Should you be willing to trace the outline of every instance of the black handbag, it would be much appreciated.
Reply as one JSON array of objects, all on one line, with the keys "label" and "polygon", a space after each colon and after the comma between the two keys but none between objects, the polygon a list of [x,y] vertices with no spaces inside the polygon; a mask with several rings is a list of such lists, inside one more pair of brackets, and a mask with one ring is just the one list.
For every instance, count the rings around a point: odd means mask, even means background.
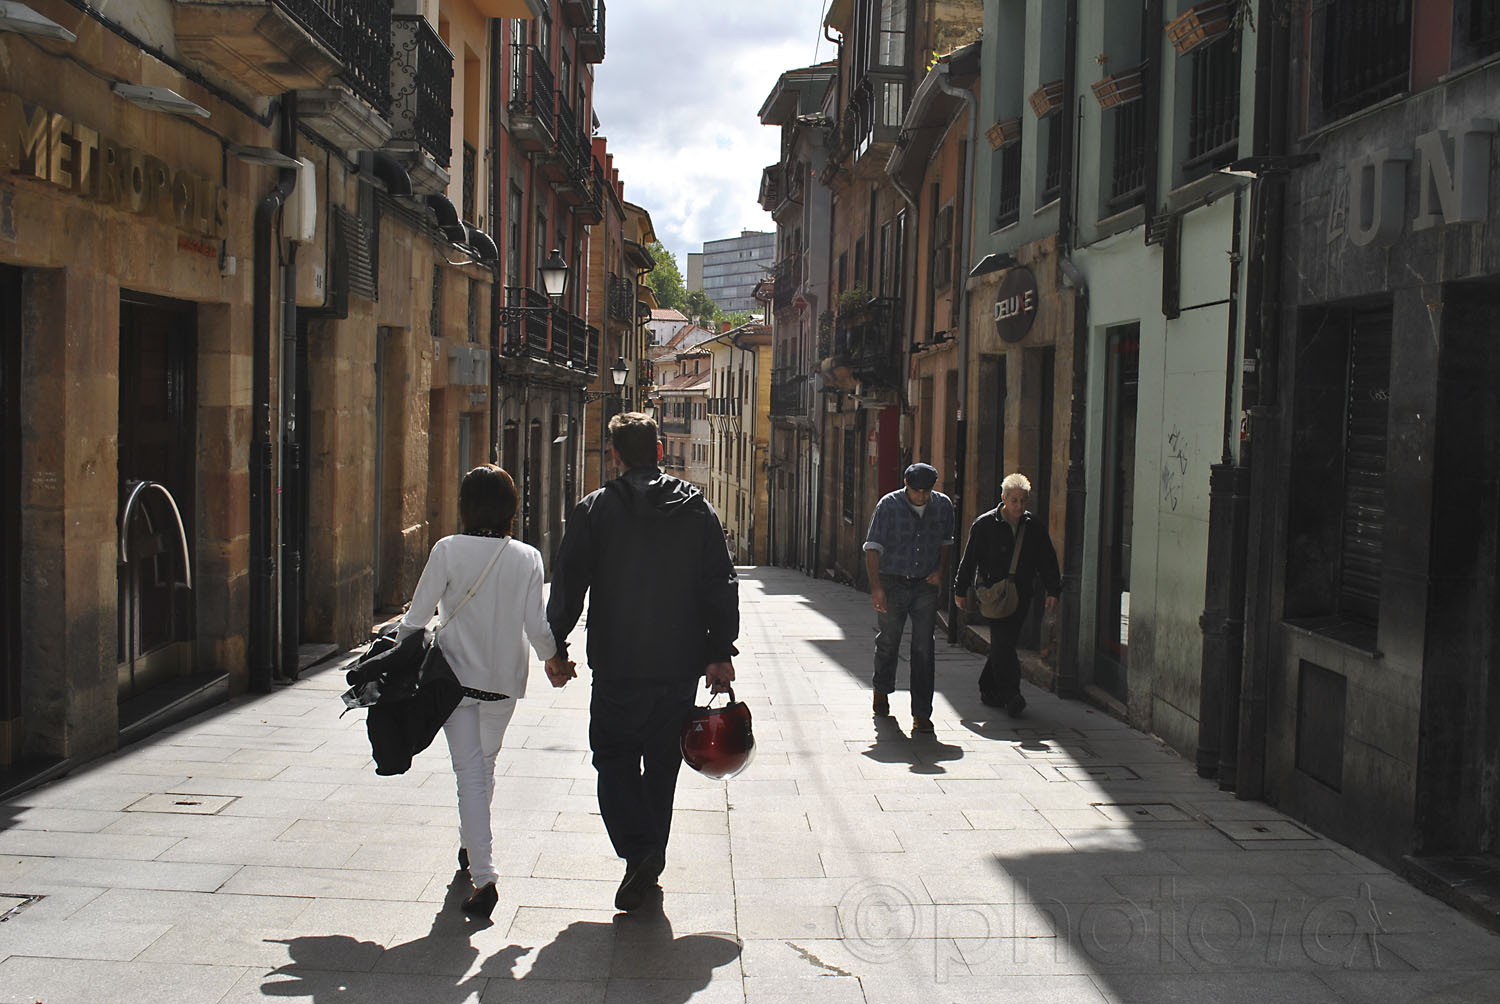
[{"label": "black handbag", "polygon": [[413,757],[427,748],[465,694],[438,642],[440,632],[478,592],[509,542],[503,543],[460,603],[431,631],[411,634],[397,643],[394,632],[380,636],[347,674],[350,689],[341,696],[346,708],[368,707],[367,728],[378,775],[402,774],[409,768]]}]

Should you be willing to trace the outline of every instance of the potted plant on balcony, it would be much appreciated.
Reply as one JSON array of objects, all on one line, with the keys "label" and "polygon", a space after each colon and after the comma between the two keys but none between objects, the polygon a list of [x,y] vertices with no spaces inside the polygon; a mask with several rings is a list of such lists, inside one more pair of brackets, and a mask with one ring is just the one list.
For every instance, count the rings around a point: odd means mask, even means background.
[{"label": "potted plant on balcony", "polygon": [[1102,110],[1113,108],[1141,97],[1143,93],[1142,67],[1138,65],[1105,76],[1090,86]]},{"label": "potted plant on balcony", "polygon": [[865,323],[873,316],[873,300],[871,292],[861,285],[855,285],[839,295],[836,302],[838,320],[842,326],[847,327]]},{"label": "potted plant on balcony", "polygon": [[1227,33],[1243,15],[1241,10],[1242,0],[1212,0],[1190,7],[1168,23],[1165,29],[1168,39],[1179,55],[1185,55]]}]

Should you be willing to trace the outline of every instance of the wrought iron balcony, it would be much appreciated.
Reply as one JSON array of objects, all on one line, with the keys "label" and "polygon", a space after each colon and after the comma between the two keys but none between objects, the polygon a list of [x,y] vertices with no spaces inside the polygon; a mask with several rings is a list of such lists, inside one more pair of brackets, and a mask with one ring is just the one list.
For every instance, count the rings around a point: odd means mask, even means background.
[{"label": "wrought iron balcony", "polygon": [[880,297],[840,309],[832,341],[831,357],[835,368],[847,368],[855,379],[879,387],[896,387],[899,374],[899,362],[902,345],[900,299]]},{"label": "wrought iron balcony", "polygon": [[596,158],[590,157],[590,170],[587,176],[581,201],[573,207],[573,212],[584,224],[597,224],[603,221],[604,217],[605,182],[602,167]]},{"label": "wrought iron balcony", "polygon": [[384,117],[390,114],[393,44],[392,36],[393,18],[391,4],[382,0],[338,0],[341,26],[343,69],[340,75],[353,91]]},{"label": "wrought iron balcony", "polygon": [[605,52],[605,0],[596,0],[592,21],[579,27],[577,31],[577,49],[579,59],[586,63],[596,64],[603,61]]},{"label": "wrought iron balcony", "polygon": [[636,317],[637,285],[632,279],[611,273],[607,277],[607,316],[610,321],[625,324],[633,324]]},{"label": "wrought iron balcony", "polygon": [[773,306],[777,311],[790,306],[802,284],[803,274],[803,256],[801,252],[794,252],[777,262],[774,268],[774,289]]},{"label": "wrought iron balcony", "polygon": [[810,380],[806,374],[795,372],[790,366],[772,370],[770,394],[770,415],[774,418],[793,418],[806,416],[809,411],[807,396]]},{"label": "wrought iron balcony", "polygon": [[554,76],[543,55],[535,45],[517,43],[512,46],[511,88],[509,102],[512,134],[523,149],[533,152],[549,149],[554,145],[556,134],[556,97]]},{"label": "wrought iron balcony", "polygon": [[505,328],[502,344],[502,354],[508,357],[529,359],[592,376],[597,374],[599,358],[599,331],[580,317],[552,304],[546,295],[528,287],[505,287],[505,303],[508,308],[523,308],[513,312]]},{"label": "wrought iron balcony", "polygon": [[451,161],[451,140],[453,55],[424,17],[417,15],[393,15],[393,53],[391,79],[391,98],[392,142],[414,144],[446,171]]}]

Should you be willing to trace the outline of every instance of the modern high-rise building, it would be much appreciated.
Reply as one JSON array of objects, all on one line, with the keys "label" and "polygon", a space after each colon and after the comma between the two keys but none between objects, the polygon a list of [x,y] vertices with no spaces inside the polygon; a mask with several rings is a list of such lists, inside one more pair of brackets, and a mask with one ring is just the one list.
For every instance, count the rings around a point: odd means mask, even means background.
[{"label": "modern high-rise building", "polygon": [[752,296],[758,281],[766,276],[775,262],[775,233],[744,230],[739,237],[704,242],[702,256],[702,289],[724,312],[731,313],[761,310],[761,305]]}]

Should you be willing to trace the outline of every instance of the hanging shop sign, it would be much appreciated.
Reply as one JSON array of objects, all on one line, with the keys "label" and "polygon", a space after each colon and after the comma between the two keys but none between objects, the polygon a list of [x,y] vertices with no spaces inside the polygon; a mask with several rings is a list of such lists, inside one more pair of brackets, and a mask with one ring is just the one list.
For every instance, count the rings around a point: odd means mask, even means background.
[{"label": "hanging shop sign", "polygon": [[[1498,125],[1491,119],[1472,119],[1455,128],[1429,132],[1415,137],[1414,148],[1389,148],[1373,151],[1349,163],[1331,202],[1329,225],[1330,239],[1341,234],[1356,246],[1393,246],[1401,239],[1409,219],[1412,231],[1418,232],[1452,224],[1485,222],[1489,216],[1489,201],[1491,141]],[[1417,165],[1416,205],[1414,214],[1408,206],[1408,171],[1414,158]]]},{"label": "hanging shop sign", "polygon": [[186,170],[174,168],[160,158],[125,145],[79,121],[22,100],[18,95],[0,92],[0,172],[33,177],[95,202],[137,215],[153,218],[199,237],[218,238],[225,236],[228,213],[228,191],[221,185]]},{"label": "hanging shop sign", "polygon": [[1018,266],[1010,269],[1000,283],[994,307],[994,321],[998,335],[1004,342],[1018,342],[1028,333],[1035,319],[1038,302],[1038,287],[1034,273],[1026,266]]}]

